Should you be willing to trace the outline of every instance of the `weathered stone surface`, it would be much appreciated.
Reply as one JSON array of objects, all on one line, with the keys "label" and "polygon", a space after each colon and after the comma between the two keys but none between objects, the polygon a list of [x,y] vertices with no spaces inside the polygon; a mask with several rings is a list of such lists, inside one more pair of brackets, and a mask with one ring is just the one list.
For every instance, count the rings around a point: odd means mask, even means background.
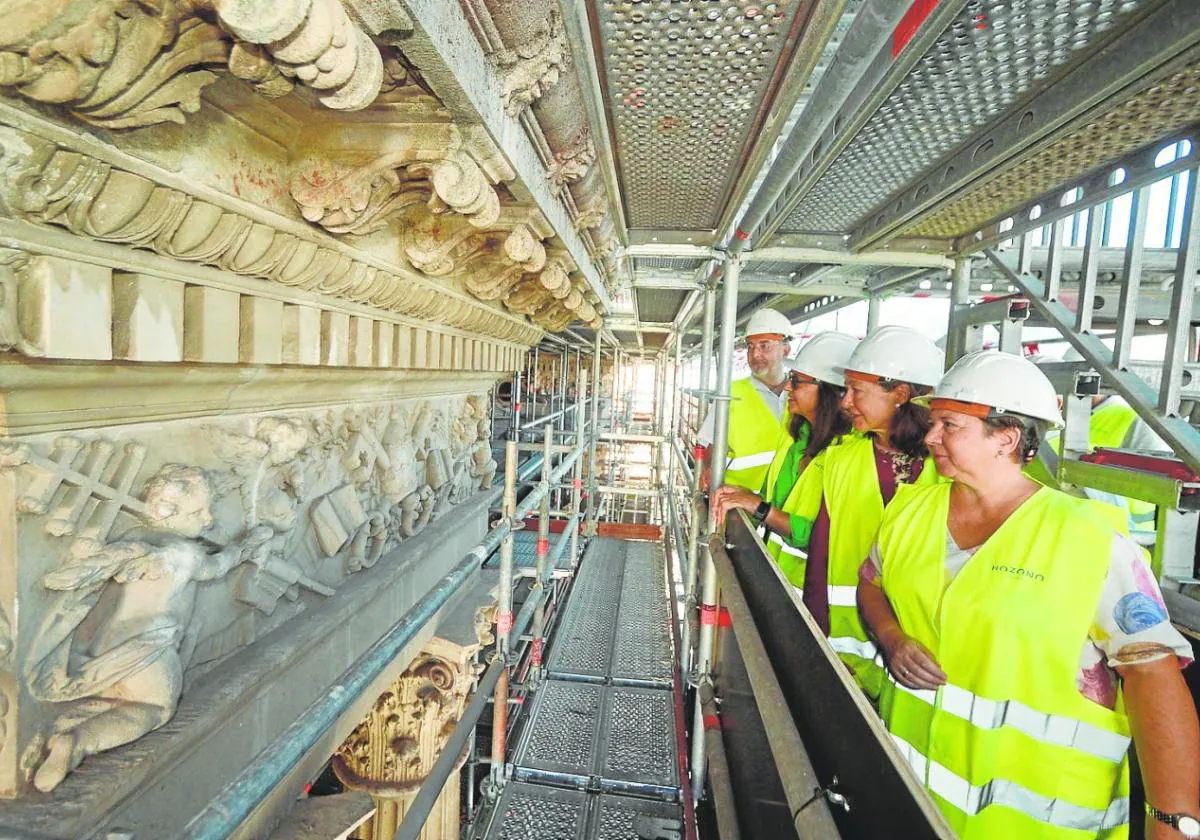
[{"label": "weathered stone surface", "polygon": [[136,361],[181,361],[183,357],[184,313],[184,283],[146,275],[118,272],[113,275],[113,354],[115,358]]},{"label": "weathered stone surface", "polygon": [[239,359],[240,301],[237,293],[203,286],[187,286],[184,293],[184,357],[188,362],[235,363]]},{"label": "weathered stone surface", "polygon": [[81,264],[53,257],[40,256],[32,259],[21,273],[16,287],[18,328],[27,354],[55,358],[106,360],[112,358],[112,272],[102,267]]},{"label": "weathered stone surface", "polygon": [[11,490],[0,497],[0,514],[14,525],[15,538],[3,547],[21,582],[2,610],[45,615],[17,637],[31,700],[20,709],[20,738],[14,753],[25,756],[25,771],[11,762],[0,779],[0,788],[11,795],[31,780],[40,790],[52,790],[87,756],[133,741],[170,721],[183,691],[214,665],[324,599],[334,597],[348,577],[373,567],[382,555],[491,482],[495,469],[487,443],[486,404],[479,396],[448,399],[347,407],[284,416],[262,415],[212,421],[182,421],[153,429],[128,428],[109,434],[50,435],[0,440],[0,475]]}]

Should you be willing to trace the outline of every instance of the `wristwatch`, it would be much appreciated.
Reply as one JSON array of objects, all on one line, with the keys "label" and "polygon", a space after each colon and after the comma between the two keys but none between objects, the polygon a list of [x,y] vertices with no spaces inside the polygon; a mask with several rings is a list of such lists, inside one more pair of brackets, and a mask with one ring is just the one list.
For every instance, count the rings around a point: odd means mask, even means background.
[{"label": "wristwatch", "polygon": [[763,522],[769,514],[771,509],[769,501],[763,500],[758,505],[752,517],[759,523]]},{"label": "wristwatch", "polygon": [[1178,813],[1170,814],[1159,810],[1146,801],[1145,806],[1146,812],[1157,820],[1177,830],[1188,840],[1200,840],[1200,819],[1188,814]]}]

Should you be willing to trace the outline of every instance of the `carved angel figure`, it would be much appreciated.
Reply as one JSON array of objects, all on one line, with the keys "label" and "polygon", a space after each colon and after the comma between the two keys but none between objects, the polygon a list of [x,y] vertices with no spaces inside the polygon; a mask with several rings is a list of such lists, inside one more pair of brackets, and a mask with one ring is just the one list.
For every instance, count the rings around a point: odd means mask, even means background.
[{"label": "carved angel figure", "polygon": [[119,540],[102,545],[89,540],[77,540],[67,563],[42,578],[44,587],[60,594],[31,652],[30,693],[44,701],[72,704],[61,712],[48,743],[48,755],[35,774],[34,785],[43,792],[55,788],[85,757],[132,741],[166,723],[175,713],[183,682],[183,673],[196,640],[189,632],[199,582],[219,579],[244,560],[255,559],[272,535],[271,527],[254,528],[240,544],[219,548],[199,538],[212,524],[212,489],[206,472],[194,466],[166,465],[148,482],[145,495],[146,525],[126,532]]}]

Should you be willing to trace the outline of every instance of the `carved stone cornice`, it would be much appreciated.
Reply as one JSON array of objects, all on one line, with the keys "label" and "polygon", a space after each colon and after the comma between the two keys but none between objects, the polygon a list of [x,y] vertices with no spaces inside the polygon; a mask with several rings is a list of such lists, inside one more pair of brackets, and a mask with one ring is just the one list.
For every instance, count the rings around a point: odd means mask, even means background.
[{"label": "carved stone cornice", "polygon": [[[554,233],[538,210],[500,201],[499,183],[514,176],[484,137],[441,124],[419,126],[377,126],[357,132],[351,139],[337,138],[349,148],[322,148],[317,162],[302,162],[292,176],[290,190],[304,217],[335,234],[363,235],[394,225],[399,233],[401,254],[417,270],[436,277],[462,277],[468,292],[483,301],[500,300],[510,311],[529,316],[537,323],[567,324],[577,318],[593,324],[598,316],[576,287],[583,282],[569,276],[578,268],[564,252],[548,270],[544,242]],[[389,148],[388,152],[355,165],[363,147]]]},{"label": "carved stone cornice", "polygon": [[475,302],[453,289],[441,288],[415,274],[386,270],[348,247],[318,234],[304,235],[287,231],[209,200],[201,199],[28,133],[9,129],[5,144],[24,153],[10,157],[2,190],[5,204],[14,215],[27,221],[63,227],[79,236],[151,250],[168,257],[208,265],[396,313],[528,345],[540,340],[541,330],[517,318]]},{"label": "carved stone cornice", "polygon": [[550,12],[529,39],[510,48],[500,50],[493,55],[502,80],[501,98],[507,113],[513,117],[524,107],[535,101],[559,81],[560,75],[570,62],[571,56],[566,40],[560,12],[556,4],[551,6]]},{"label": "carved stone cornice", "polygon": [[385,126],[385,133],[369,136],[383,151],[363,161],[363,152],[325,148],[297,166],[288,187],[303,216],[331,233],[363,235],[380,229],[415,205],[425,205],[432,214],[459,214],[473,227],[481,230],[494,224],[500,216],[500,200],[494,184],[516,176],[478,132],[461,132],[451,124]]},{"label": "carved stone cornice", "polygon": [[226,70],[251,84],[261,94],[274,97],[288,94],[297,83],[313,89],[322,105],[336,110],[358,110],[373,103],[385,82],[382,56],[370,37],[351,20],[339,0],[280,0],[268,4],[251,0],[163,0],[154,3],[125,0],[48,0],[38,12],[19,11],[12,35],[0,38],[0,87],[10,87],[32,101],[66,106],[75,117],[92,124],[115,130],[184,120],[184,115],[198,111],[201,91]]},{"label": "carved stone cornice", "polygon": [[368,35],[356,26],[338,0],[279,0],[270,4],[257,0],[211,0],[221,23],[244,43],[233,47],[238,60],[231,60],[230,70],[246,80],[246,68],[254,67],[254,75],[262,73],[266,64],[273,63],[283,77],[298,81],[317,92],[317,99],[327,107],[338,110],[357,110],[369,106],[379,94],[384,78],[383,62],[379,51]]}]

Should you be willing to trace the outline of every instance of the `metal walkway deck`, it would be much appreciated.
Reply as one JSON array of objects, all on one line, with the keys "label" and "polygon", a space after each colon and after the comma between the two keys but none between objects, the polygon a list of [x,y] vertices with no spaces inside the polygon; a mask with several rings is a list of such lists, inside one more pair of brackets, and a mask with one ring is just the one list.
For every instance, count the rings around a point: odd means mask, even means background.
[{"label": "metal walkway deck", "polygon": [[609,840],[682,837],[683,828],[678,727],[680,723],[664,556],[659,544],[594,538],[588,546],[569,595],[558,632],[551,641],[546,680],[536,692],[519,735],[513,761],[513,776],[496,808],[486,837],[507,840],[558,838],[603,838]]}]

